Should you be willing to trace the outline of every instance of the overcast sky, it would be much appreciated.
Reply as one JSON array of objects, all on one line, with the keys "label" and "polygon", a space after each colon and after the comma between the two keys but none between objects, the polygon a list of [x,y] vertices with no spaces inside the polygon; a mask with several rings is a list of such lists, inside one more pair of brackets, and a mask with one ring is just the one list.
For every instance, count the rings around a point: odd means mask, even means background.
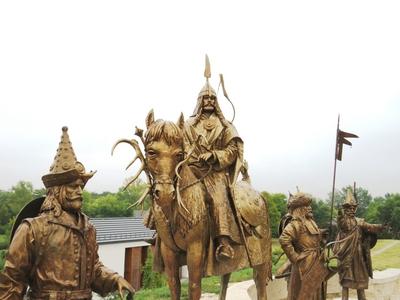
[{"label": "overcast sky", "polygon": [[[188,118],[195,107],[197,95],[204,83],[204,54],[209,53],[212,74],[211,83],[217,89],[219,73],[223,73],[228,93],[236,108],[236,118],[234,123],[245,143],[245,157],[248,161],[253,182],[257,189],[272,192],[295,191],[296,187],[325,199],[332,186],[332,181],[337,115],[341,113],[341,129],[358,134],[360,139],[353,139],[353,147],[344,148],[343,161],[338,163],[337,187],[356,182],[376,196],[400,191],[400,3],[395,1],[204,1],[51,1],[0,1],[0,189],[9,189],[19,180],[31,181],[36,189],[42,187],[41,176],[48,172],[60,139],[62,126],[67,125],[76,156],[89,169],[99,171],[87,185],[89,191],[116,191],[135,170],[123,170],[135,153],[127,146],[121,146],[111,158],[110,149],[118,138],[133,138],[135,125],[144,128],[144,120],[148,111],[154,108],[156,118],[177,120],[181,111]],[[232,109],[220,91],[218,99],[227,118],[232,119]]]}]

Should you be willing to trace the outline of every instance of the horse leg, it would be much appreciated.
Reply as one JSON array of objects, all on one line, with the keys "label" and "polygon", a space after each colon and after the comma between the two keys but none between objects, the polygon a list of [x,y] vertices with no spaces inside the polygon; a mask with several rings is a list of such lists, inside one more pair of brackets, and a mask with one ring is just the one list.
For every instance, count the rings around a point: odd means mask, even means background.
[{"label": "horse leg", "polygon": [[179,300],[181,292],[181,286],[179,274],[179,267],[178,263],[177,254],[171,249],[166,246],[161,242],[161,251],[164,262],[165,268],[165,272],[167,276],[167,279],[171,295],[171,300]]},{"label": "horse leg", "polygon": [[253,267],[253,279],[254,279],[257,291],[257,300],[267,300],[267,290],[266,292],[267,284],[268,268],[267,263],[264,263]]},{"label": "horse leg", "polygon": [[189,277],[189,300],[199,300],[201,296],[201,281],[203,273],[205,254],[204,244],[200,241],[196,242],[193,242],[187,250],[187,262]]},{"label": "horse leg", "polygon": [[225,300],[226,298],[226,294],[229,281],[231,273],[228,273],[221,276],[221,288],[219,296],[219,300]]}]

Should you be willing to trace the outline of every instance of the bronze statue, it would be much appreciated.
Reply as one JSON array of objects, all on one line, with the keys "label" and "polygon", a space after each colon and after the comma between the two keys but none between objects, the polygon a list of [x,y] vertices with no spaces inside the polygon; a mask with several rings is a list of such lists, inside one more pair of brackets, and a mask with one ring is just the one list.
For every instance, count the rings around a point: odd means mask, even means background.
[{"label": "bronze statue", "polygon": [[[187,263],[189,274],[189,299],[198,300],[201,295],[201,278],[210,275],[221,275],[221,284],[220,299],[225,300],[227,286],[231,272],[250,265],[254,271],[254,279],[257,287],[258,299],[267,300],[266,285],[271,276],[271,235],[267,208],[264,198],[250,186],[249,179],[236,182],[237,174],[244,168],[240,163],[242,159],[241,140],[231,124],[225,120],[217,104],[215,93],[207,83],[206,88],[201,91],[198,102],[199,108],[195,110],[195,116],[185,123],[182,114],[177,124],[161,120],[155,121],[153,111],[149,113],[146,119],[147,130],[144,135],[141,129],[135,130],[144,145],[145,155],[143,155],[138,142],[133,139],[129,140],[125,139],[120,140],[114,145],[113,150],[121,142],[129,143],[135,150],[136,156],[129,166],[137,159],[141,159],[141,167],[131,181],[135,181],[141,172],[145,172],[149,184],[144,194],[134,205],[142,204],[146,195],[150,195],[153,216],[158,235],[154,258],[154,270],[167,273],[172,300],[180,299],[180,290],[179,267]],[[223,216],[217,205],[221,206],[227,216]]]},{"label": "bronze statue", "polygon": [[313,219],[311,204],[312,200],[310,195],[300,192],[298,192],[289,198],[288,203],[289,214],[285,217],[281,230],[282,232],[279,239],[280,244],[291,264],[290,269],[290,276],[288,286],[288,300],[321,300],[326,298],[324,283],[327,279],[329,275],[329,271],[325,265],[325,259],[323,251],[321,247],[322,233]]},{"label": "bronze statue", "polygon": [[375,224],[370,224],[362,219],[355,217],[358,204],[350,188],[347,192],[345,203],[343,203],[338,215],[338,233],[335,245],[333,251],[338,258],[339,263],[338,267],[340,283],[342,287],[342,299],[347,300],[349,296],[349,288],[357,290],[358,300],[366,300],[364,289],[368,289],[369,278],[373,276],[372,264],[371,260],[370,249],[375,246],[377,239],[376,233],[381,232],[389,227],[387,225]]},{"label": "bronze statue", "polygon": [[[0,300],[23,299],[29,285],[28,298],[34,300],[51,299],[92,299],[92,290],[104,296],[111,291],[118,290],[122,298],[123,290],[134,293],[132,286],[122,277],[105,267],[99,260],[95,229],[85,214],[81,212],[82,202],[82,190],[89,179],[93,176],[94,172],[86,173],[84,167],[76,158],[67,131],[67,127],[63,127],[61,141],[49,174],[44,175],[42,179],[47,190],[47,196],[32,201],[22,210],[18,219],[21,223],[16,222],[11,243],[7,255],[4,270],[0,275]],[[38,211],[31,211],[36,207]],[[31,215],[31,218],[23,218]]]},{"label": "bronze statue", "polygon": [[217,241],[216,256],[218,260],[231,259],[235,255],[231,243],[241,244],[240,230],[235,222],[234,213],[230,204],[230,198],[232,194],[230,187],[234,185],[236,181],[243,163],[243,142],[232,123],[226,120],[220,108],[215,90],[209,85],[209,77],[211,76],[210,65],[206,56],[206,83],[199,93],[196,107],[192,116],[185,124],[184,137],[185,148],[186,152],[194,146],[194,150],[188,161],[192,171],[196,178],[203,181],[209,199],[210,211],[213,222],[214,229],[212,233]]}]

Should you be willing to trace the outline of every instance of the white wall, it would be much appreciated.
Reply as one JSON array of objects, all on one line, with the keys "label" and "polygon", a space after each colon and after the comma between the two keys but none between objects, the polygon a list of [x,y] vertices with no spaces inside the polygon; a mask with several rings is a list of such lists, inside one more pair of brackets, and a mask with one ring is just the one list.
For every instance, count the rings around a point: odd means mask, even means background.
[{"label": "white wall", "polygon": [[99,248],[98,252],[100,259],[104,265],[114,271],[118,272],[122,277],[124,274],[125,252],[126,248],[149,246],[150,244],[146,242],[142,241],[136,242],[127,242],[119,243],[99,244]]}]

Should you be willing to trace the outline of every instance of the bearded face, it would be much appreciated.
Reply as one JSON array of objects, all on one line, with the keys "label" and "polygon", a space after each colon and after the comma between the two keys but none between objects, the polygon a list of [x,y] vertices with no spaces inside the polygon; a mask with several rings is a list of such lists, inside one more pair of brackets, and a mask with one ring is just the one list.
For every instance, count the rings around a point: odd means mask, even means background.
[{"label": "bearded face", "polygon": [[343,209],[346,216],[351,217],[355,217],[356,209],[357,211],[357,206],[353,205],[347,205],[349,206],[344,206]]},{"label": "bearded face", "polygon": [[215,109],[215,104],[216,98],[214,95],[208,96],[210,95],[204,95],[202,99],[202,108],[203,112],[208,113],[213,113]]},{"label": "bearded face", "polygon": [[294,215],[292,216],[296,216],[309,219],[313,219],[313,215],[312,208],[309,204],[308,206],[304,206],[295,208],[292,213]]},{"label": "bearded face", "polygon": [[60,201],[61,205],[64,211],[65,210],[71,212],[78,212],[81,210],[82,204],[82,193],[84,185],[83,181],[80,179],[78,179],[64,186],[65,190],[64,196]]},{"label": "bearded face", "polygon": [[309,205],[304,208],[305,210],[305,214],[306,218],[313,218],[313,216],[312,207]]}]

